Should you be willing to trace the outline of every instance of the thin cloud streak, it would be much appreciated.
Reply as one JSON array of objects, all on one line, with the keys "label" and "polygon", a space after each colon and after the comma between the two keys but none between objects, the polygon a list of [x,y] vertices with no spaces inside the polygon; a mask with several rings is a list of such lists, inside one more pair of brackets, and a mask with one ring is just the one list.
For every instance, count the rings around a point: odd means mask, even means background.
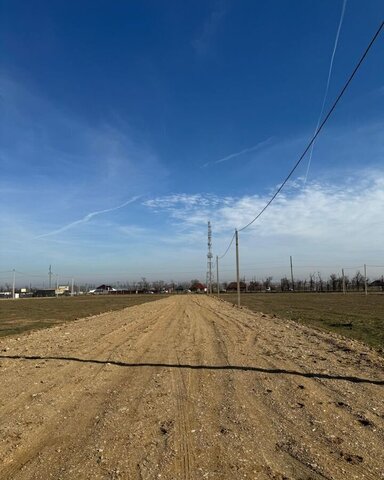
[{"label": "thin cloud streak", "polygon": [[[347,1],[348,0],[343,0],[343,3],[341,15],[338,27],[336,36],[330,64],[329,68],[327,81],[324,95],[321,109],[314,134],[318,130],[323,114],[327,97],[328,95],[330,83],[333,67],[334,59],[338,44],[339,40],[339,37],[344,17]],[[313,152],[316,141],[316,139],[312,144],[310,149],[308,163],[304,183],[305,184],[307,180],[312,159]]]},{"label": "thin cloud streak", "polygon": [[220,159],[214,161],[208,162],[203,165],[203,168],[213,164],[217,164],[222,163],[229,160],[233,158],[236,158],[240,156],[260,149],[265,146],[269,145],[272,139],[272,137],[270,137],[265,140],[260,142],[254,146],[244,149],[238,152],[233,153]]},{"label": "thin cloud streak", "polygon": [[205,56],[209,53],[213,43],[214,39],[217,34],[219,27],[228,11],[226,3],[222,1],[217,3],[216,8],[211,12],[209,16],[204,23],[203,27],[201,31],[192,42],[192,46],[197,54],[201,56]]},{"label": "thin cloud streak", "polygon": [[124,207],[138,200],[142,196],[136,196],[118,206],[107,209],[91,212],[81,219],[77,220],[66,225],[60,228],[50,232],[35,237],[35,239],[41,238],[54,235],[63,232],[76,226],[81,224],[86,223],[94,217],[102,214],[115,211]]}]

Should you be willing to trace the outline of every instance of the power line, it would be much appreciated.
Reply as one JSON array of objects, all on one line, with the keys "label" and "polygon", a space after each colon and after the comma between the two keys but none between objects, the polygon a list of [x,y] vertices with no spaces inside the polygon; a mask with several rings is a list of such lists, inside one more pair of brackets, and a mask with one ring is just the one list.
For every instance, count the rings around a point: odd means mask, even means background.
[{"label": "power line", "polygon": [[235,238],[236,234],[236,231],[233,235],[231,240],[224,254],[218,257],[219,260],[225,257],[229,250]]},{"label": "power line", "polygon": [[290,178],[305,156],[328,120],[339,102],[344,94],[368,53],[384,26],[384,20],[380,25],[360,59],[335,101],[322,122],[318,128],[302,154],[283,182],[271,198],[258,214],[246,225],[238,230],[239,232],[244,230],[254,223],[266,210],[281,191]]},{"label": "power line", "polygon": [[[283,182],[260,212],[247,224],[238,230],[239,232],[245,230],[251,225],[265,212],[281,191],[299,165],[309,150],[326,123],[335,109],[364,60],[372,46],[376,40],[384,26],[384,20],[382,22],[370,41],[363,54],[355,67],[349,77],[327,114],[322,122],[316,130],[313,136],[304,151]],[[234,234],[224,254],[218,257],[219,259],[223,258],[228,252],[232,244],[235,237],[235,234]]]}]

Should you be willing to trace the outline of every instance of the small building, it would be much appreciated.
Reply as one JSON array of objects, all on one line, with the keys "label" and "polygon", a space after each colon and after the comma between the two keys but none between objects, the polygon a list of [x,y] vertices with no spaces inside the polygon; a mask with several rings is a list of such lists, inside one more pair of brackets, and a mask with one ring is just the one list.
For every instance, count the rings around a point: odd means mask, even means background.
[{"label": "small building", "polygon": [[70,293],[70,289],[69,286],[65,286],[61,285],[56,288],[56,295],[68,295]]},{"label": "small building", "polygon": [[33,296],[36,297],[55,297],[56,295],[56,290],[53,288],[49,288],[47,289],[37,289],[33,292]]},{"label": "small building", "polygon": [[103,294],[116,293],[117,291],[116,289],[109,285],[102,284],[95,289],[89,291],[90,294],[94,294],[98,295]]},{"label": "small building", "polygon": [[206,293],[207,291],[207,287],[203,284],[199,282],[195,282],[190,288],[191,292],[198,293]]},{"label": "small building", "polygon": [[384,280],[383,278],[371,282],[370,284],[369,282],[369,287],[373,287],[377,289],[378,290],[384,291]]},{"label": "small building", "polygon": [[[231,292],[237,292],[237,282],[232,282],[228,284],[226,291],[230,293]],[[240,287],[240,292],[246,292],[247,287],[245,282],[240,281],[239,285]]]}]

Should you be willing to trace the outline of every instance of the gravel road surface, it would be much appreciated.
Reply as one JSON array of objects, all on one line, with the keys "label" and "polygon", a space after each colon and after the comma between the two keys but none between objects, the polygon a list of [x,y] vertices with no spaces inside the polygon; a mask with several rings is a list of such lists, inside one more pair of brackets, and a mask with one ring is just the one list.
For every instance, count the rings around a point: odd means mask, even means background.
[{"label": "gravel road surface", "polygon": [[0,340],[0,476],[1,480],[63,479],[125,479],[129,480],[226,479],[312,480],[329,479],[384,479],[384,359],[363,344],[319,331],[285,320],[236,308],[227,303],[201,295],[181,295],[76,321],[52,328]]}]

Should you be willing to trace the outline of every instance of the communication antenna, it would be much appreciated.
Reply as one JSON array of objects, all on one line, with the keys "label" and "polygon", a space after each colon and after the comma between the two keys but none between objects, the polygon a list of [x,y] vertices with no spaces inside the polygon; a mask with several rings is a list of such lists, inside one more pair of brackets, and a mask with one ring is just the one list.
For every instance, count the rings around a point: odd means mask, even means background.
[{"label": "communication antenna", "polygon": [[48,274],[49,278],[49,288],[51,288],[51,285],[52,281],[51,283],[52,277],[52,269],[50,264],[49,266],[49,270]]},{"label": "communication antenna", "polygon": [[209,220],[208,223],[208,243],[207,264],[207,292],[212,295],[212,256],[213,258],[212,251],[212,233],[211,224]]}]

